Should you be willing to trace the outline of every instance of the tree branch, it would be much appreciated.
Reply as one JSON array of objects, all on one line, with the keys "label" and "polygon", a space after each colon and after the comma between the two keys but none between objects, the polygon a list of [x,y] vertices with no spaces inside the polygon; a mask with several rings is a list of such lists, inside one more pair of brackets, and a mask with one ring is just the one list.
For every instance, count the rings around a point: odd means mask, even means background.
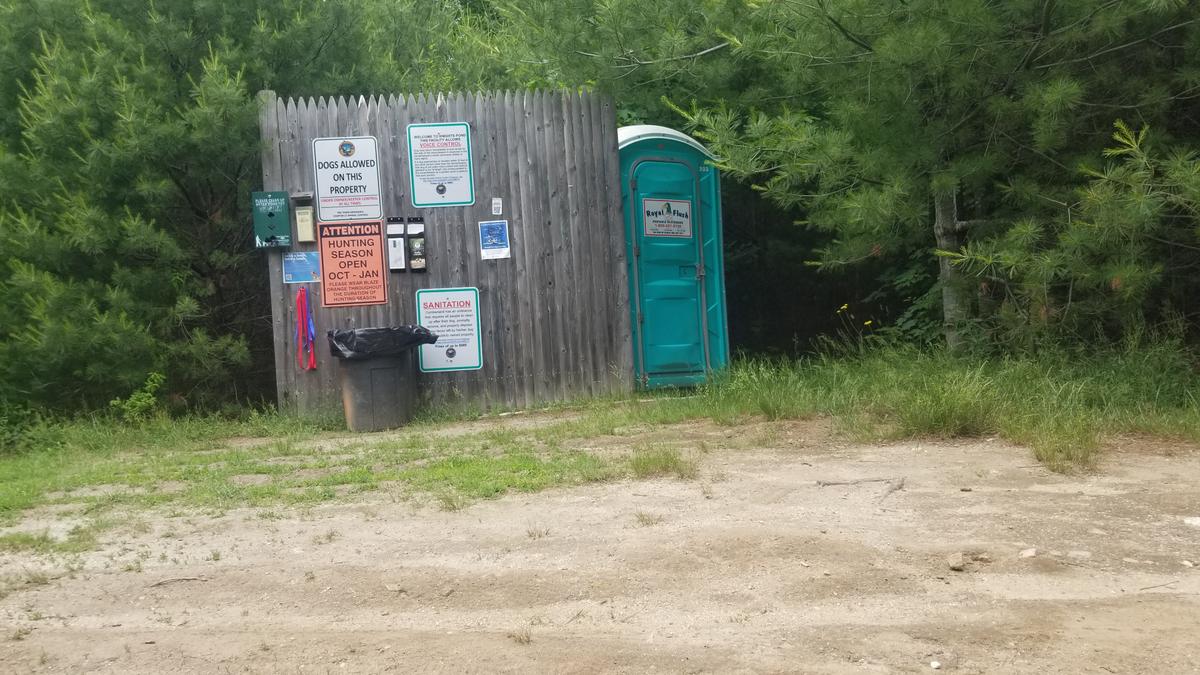
[{"label": "tree branch", "polygon": [[874,51],[872,45],[863,39],[853,34],[847,29],[835,18],[830,13],[825,5],[825,0],[817,0],[817,4],[828,21],[847,39],[866,50],[872,52]]},{"label": "tree branch", "polygon": [[1122,0],[1109,0],[1109,1],[1095,8],[1090,12],[1081,18],[1069,24],[1060,27],[1051,32],[1050,35],[1056,35],[1064,33],[1080,25],[1088,22],[1102,12],[1112,8],[1121,4]]},{"label": "tree branch", "polygon": [[954,226],[956,231],[961,232],[967,231],[969,229],[987,226],[999,222],[997,219],[970,219],[968,220],[957,220]]},{"label": "tree branch", "polygon": [[1128,48],[1153,39],[1162,34],[1200,21],[1200,18],[1182,22],[1162,29],[1150,35],[1119,45],[1102,50],[1089,55],[1072,59],[1067,59],[1052,63],[1036,66],[1036,69],[1046,69],[1061,65],[1065,65],[1090,60],[1101,56]]},{"label": "tree branch", "polygon": [[301,72],[304,72],[320,57],[333,35],[339,32],[341,28],[340,17],[331,28],[322,38],[316,49],[308,60],[301,69]]},{"label": "tree branch", "polygon": [[1039,38],[1046,36],[1049,32],[1049,26],[1051,17],[1055,7],[1055,0],[1045,0],[1042,10],[1039,33]]},{"label": "tree branch", "polygon": [[634,68],[642,66],[675,61],[695,59],[728,47],[730,43],[726,41],[713,46],[691,54],[648,60],[644,60],[631,56],[622,57],[630,63],[617,65],[618,67],[627,68]]}]

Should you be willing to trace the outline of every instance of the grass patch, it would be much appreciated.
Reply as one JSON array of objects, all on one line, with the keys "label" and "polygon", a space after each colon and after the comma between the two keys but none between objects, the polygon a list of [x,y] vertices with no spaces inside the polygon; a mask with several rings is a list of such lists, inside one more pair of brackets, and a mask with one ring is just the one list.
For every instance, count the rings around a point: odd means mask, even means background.
[{"label": "grass patch", "polygon": [[662,523],[664,519],[663,516],[642,511],[637,511],[634,515],[635,520],[638,525],[642,527],[648,527]]},{"label": "grass patch", "polygon": [[684,458],[677,449],[669,448],[640,448],[633,453],[629,460],[630,469],[635,477],[642,478],[669,476],[674,476],[681,479],[694,479],[698,474],[698,465],[696,461]]},{"label": "grass patch", "polygon": [[838,431],[855,440],[999,436],[1032,448],[1037,458],[1058,471],[1092,464],[1105,439],[1115,434],[1146,434],[1200,441],[1200,378],[1185,351],[1164,346],[1096,354],[985,359],[953,358],[943,353],[896,347],[866,349],[793,361],[745,361],[705,386],[686,391],[639,392],[632,397],[591,401],[542,426],[485,429],[458,435],[438,432],[438,420],[429,419],[383,439],[317,441],[328,425],[278,415],[252,414],[241,420],[218,418],[150,419],[134,427],[95,417],[59,423],[40,422],[23,429],[18,451],[0,455],[0,526],[14,522],[30,507],[59,503],[77,504],[90,521],[60,541],[43,534],[0,535],[0,550],[58,553],[88,550],[110,523],[109,512],[164,505],[178,513],[253,507],[265,518],[279,517],[277,507],[310,505],[388,486],[430,496],[450,511],[499,495],[630,477],[696,478],[705,445],[687,454],[670,444],[635,445],[631,455],[585,453],[589,439],[614,438],[617,446],[660,425],[703,419],[730,426],[752,419],[832,418]]},{"label": "grass patch", "polygon": [[51,552],[57,549],[58,542],[45,533],[36,534],[21,532],[0,535],[0,551],[17,552],[25,551],[46,552]]},{"label": "grass patch", "polygon": [[[77,504],[98,523],[104,514],[118,508],[125,510],[167,505],[177,512],[255,507],[268,517],[279,517],[272,507],[309,505],[379,488],[384,483],[402,485],[405,491],[429,494],[448,510],[458,510],[477,500],[492,498],[510,492],[532,492],[554,486],[590,483],[631,474],[625,461],[563,448],[566,440],[612,429],[613,421],[602,409],[596,414],[526,431],[495,429],[457,435],[432,433],[437,423],[419,422],[392,438],[371,441],[336,439],[336,448],[318,438],[320,427],[281,417],[249,428],[216,420],[204,435],[199,419],[182,420],[183,431],[174,430],[153,419],[138,429],[96,419],[61,423],[58,430],[42,429],[39,435],[57,440],[42,446],[30,445],[20,454],[0,455],[0,480],[13,489],[0,496],[0,525],[16,521],[25,509],[46,504]],[[43,553],[85,550],[95,545],[98,528],[89,525],[62,542],[40,535],[14,535],[0,541],[1,548]],[[284,432],[288,435],[255,443],[255,435]]]},{"label": "grass patch", "polygon": [[70,571],[53,576],[42,570],[33,570],[20,573],[0,576],[0,601],[12,594],[27,588],[47,585],[61,576],[71,573]]},{"label": "grass patch", "polygon": [[[41,421],[20,431],[20,437],[0,459],[0,518],[0,525],[12,521],[21,511],[46,502],[49,493],[66,493],[62,501],[82,502],[102,508],[124,504],[151,505],[173,500],[155,489],[166,482],[198,483],[220,475],[276,470],[271,467],[253,467],[254,458],[286,456],[294,439],[311,438],[330,424],[271,414],[252,413],[237,421],[217,416],[176,418],[156,417],[136,425],[125,424],[101,417],[86,417],[69,421]],[[240,450],[227,447],[231,438],[277,438],[282,439],[253,449]],[[108,494],[78,498],[70,493],[98,486],[113,487]]]},{"label": "grass patch", "polygon": [[85,524],[81,524],[72,528],[64,539],[56,539],[50,536],[48,532],[33,533],[23,532],[16,532],[0,535],[0,551],[19,552],[31,552],[43,554],[57,553],[62,554],[78,553],[96,548],[98,534],[116,526],[116,521],[105,518],[96,518]]},{"label": "grass patch", "polygon": [[996,435],[1032,448],[1037,458],[1055,471],[1090,466],[1105,438],[1124,433],[1142,433],[1200,441],[1200,382],[1195,365],[1181,348],[1165,345],[1098,354],[1062,354],[988,359],[952,357],[941,352],[899,347],[865,349],[793,362],[755,361],[742,363],[689,399],[662,397],[654,414],[659,419],[706,417],[727,425],[755,416],[773,419],[832,416],[838,430],[857,440],[913,438],[951,438]]},{"label": "grass patch", "polygon": [[337,530],[330,529],[326,533],[319,535],[313,536],[313,543],[319,545],[329,544],[335,541],[341,537],[341,535]]},{"label": "grass patch", "polygon": [[528,453],[503,454],[498,456],[480,455],[452,456],[408,469],[401,473],[400,479],[423,491],[442,494],[448,489],[460,495],[473,499],[492,498],[510,491],[533,492],[553,486],[588,483],[609,479],[619,474],[613,464],[588,453],[576,452],[557,452],[544,457]]}]

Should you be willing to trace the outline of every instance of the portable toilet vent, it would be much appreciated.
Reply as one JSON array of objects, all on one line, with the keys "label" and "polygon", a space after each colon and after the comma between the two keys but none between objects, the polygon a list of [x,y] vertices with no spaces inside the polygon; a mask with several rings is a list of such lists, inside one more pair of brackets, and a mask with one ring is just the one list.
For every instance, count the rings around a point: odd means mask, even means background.
[{"label": "portable toilet vent", "polygon": [[725,303],[722,227],[718,170],[708,161],[715,158],[699,142],[676,130],[654,125],[636,125],[619,128],[618,139],[630,290],[635,379],[642,388],[695,385],[704,382],[712,372],[728,365],[729,347]]}]

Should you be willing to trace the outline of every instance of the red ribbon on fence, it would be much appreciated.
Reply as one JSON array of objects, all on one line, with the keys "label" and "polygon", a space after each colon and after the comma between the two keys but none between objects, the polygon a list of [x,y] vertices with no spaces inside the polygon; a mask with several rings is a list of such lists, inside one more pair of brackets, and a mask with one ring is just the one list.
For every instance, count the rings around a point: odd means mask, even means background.
[{"label": "red ribbon on fence", "polygon": [[[315,370],[317,366],[315,348],[316,331],[306,288],[302,286],[297,293],[296,302],[296,308],[297,324],[296,328],[297,354],[298,363],[302,370]],[[307,364],[305,363],[304,354],[307,349],[308,355]]]}]

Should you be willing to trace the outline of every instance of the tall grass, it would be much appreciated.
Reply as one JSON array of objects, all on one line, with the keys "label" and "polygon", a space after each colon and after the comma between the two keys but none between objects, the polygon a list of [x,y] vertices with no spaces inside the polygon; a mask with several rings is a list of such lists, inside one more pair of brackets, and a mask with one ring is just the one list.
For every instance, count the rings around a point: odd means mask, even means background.
[{"label": "tall grass", "polygon": [[924,437],[947,438],[997,435],[1032,447],[1038,459],[1056,470],[1091,464],[1104,438],[1115,434],[1142,433],[1200,440],[1200,377],[1183,349],[1166,345],[1087,355],[1062,354],[988,359],[951,357],[945,353],[898,346],[844,351],[795,362],[756,360],[744,362],[701,390],[700,397],[663,402],[678,414],[696,413],[727,424],[750,414],[774,419],[831,415],[865,437]]},{"label": "tall grass", "polygon": [[[338,454],[299,440],[342,426],[338,420],[312,421],[270,413],[250,413],[235,419],[216,416],[180,418],[152,417],[132,424],[98,416],[66,421],[36,420],[6,427],[7,452],[0,452],[0,527],[29,508],[87,486],[105,486],[113,492],[80,497],[93,510],[120,504],[186,504],[216,508],[313,502],[331,499],[344,491],[374,489],[383,481],[399,481],[416,489],[473,499],[626,475],[694,477],[697,464],[670,444],[637,446],[628,458],[603,458],[578,450],[579,440],[605,436],[635,436],[658,425],[708,417],[720,424],[736,424],[751,417],[777,419],[829,416],[858,440],[922,437],[947,438],[997,435],[1032,448],[1037,458],[1058,471],[1093,464],[1105,439],[1115,434],[1148,434],[1200,441],[1200,378],[1185,351],[1168,345],[1080,356],[1064,354],[988,359],[954,358],[942,353],[903,347],[846,349],[799,361],[744,360],[705,387],[692,391],[638,392],[634,397],[580,402],[579,413],[526,429],[487,429],[462,436],[431,434],[434,420],[412,426],[393,439],[360,442],[341,439]],[[230,439],[247,436],[273,438],[273,442],[245,444]],[[0,545],[37,547],[38,540],[17,538]],[[238,481],[251,474],[270,477],[259,484]],[[174,493],[156,489],[167,481],[176,484]],[[301,468],[316,471],[315,478],[292,473]]]}]

